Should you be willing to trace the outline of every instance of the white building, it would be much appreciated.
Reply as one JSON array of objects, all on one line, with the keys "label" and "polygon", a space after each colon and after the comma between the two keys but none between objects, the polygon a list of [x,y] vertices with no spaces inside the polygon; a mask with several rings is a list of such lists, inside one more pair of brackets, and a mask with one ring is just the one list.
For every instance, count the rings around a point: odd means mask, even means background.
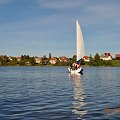
[{"label": "white building", "polygon": [[42,57],[35,57],[36,64],[37,63],[41,63],[42,61]]},{"label": "white building", "polygon": [[90,57],[88,56],[84,56],[83,58],[85,62],[90,62]]},{"label": "white building", "polygon": [[49,62],[52,64],[56,64],[57,62],[57,58],[53,57],[52,57]]},{"label": "white building", "polygon": [[102,60],[108,61],[106,60],[112,60],[112,57],[110,53],[105,53],[101,55],[100,58]]}]

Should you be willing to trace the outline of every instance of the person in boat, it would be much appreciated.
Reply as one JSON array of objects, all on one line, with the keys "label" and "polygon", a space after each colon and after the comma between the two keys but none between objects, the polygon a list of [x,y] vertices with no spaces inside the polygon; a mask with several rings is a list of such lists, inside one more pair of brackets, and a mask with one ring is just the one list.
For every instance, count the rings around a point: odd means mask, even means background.
[{"label": "person in boat", "polygon": [[81,60],[79,60],[78,62],[77,60],[78,68],[78,69],[81,68],[80,74],[83,75],[83,68],[81,66]]},{"label": "person in boat", "polygon": [[76,70],[81,67],[81,66],[80,62],[75,62],[77,63],[73,62],[75,63],[70,64],[70,70]]},{"label": "person in boat", "polygon": [[77,67],[76,63],[71,63],[69,68],[71,69],[69,70],[73,70],[77,69]]},{"label": "person in boat", "polygon": [[72,65],[72,70],[76,70],[77,69],[77,65],[78,64],[74,63]]},{"label": "person in boat", "polygon": [[72,70],[72,66],[73,67],[71,62],[69,69],[70,67],[70,70]]},{"label": "person in boat", "polygon": [[77,64],[77,68],[80,68],[82,66],[79,64]]}]

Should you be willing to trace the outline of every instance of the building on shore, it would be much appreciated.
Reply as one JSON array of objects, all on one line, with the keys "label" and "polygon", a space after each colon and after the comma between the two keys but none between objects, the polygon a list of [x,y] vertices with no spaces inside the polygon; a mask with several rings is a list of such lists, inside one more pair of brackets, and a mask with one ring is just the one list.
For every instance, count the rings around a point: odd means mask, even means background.
[{"label": "building on shore", "polygon": [[88,56],[84,56],[83,58],[85,62],[90,62],[90,57]]},{"label": "building on shore", "polygon": [[35,57],[36,64],[37,63],[39,63],[37,64],[42,63],[42,57]]},{"label": "building on shore", "polygon": [[115,54],[115,59],[120,60],[120,54]]},{"label": "building on shore", "polygon": [[60,58],[59,56],[59,61],[62,62],[68,62],[68,58],[65,56],[61,56]]},{"label": "building on shore", "polygon": [[112,60],[112,57],[110,53],[105,53],[101,55],[100,58],[102,60],[108,61],[106,60]]},{"label": "building on shore", "polygon": [[21,59],[21,57],[16,57],[17,61],[20,61]]},{"label": "building on shore", "polygon": [[57,58],[55,57],[50,57],[52,58],[48,61],[52,64],[56,64],[57,62]]}]

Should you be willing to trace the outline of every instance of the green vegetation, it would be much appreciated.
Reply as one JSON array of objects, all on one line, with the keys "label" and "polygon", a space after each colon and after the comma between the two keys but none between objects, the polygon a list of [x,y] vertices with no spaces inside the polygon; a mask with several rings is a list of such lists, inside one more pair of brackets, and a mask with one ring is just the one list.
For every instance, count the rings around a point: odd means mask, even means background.
[{"label": "green vegetation", "polygon": [[14,66],[18,65],[23,66],[33,66],[37,63],[36,62],[34,57],[29,57],[29,55],[23,55],[22,54],[21,59],[19,62],[16,57],[7,57],[6,55],[2,56],[4,55],[0,56],[0,65],[3,66]]},{"label": "green vegetation", "polygon": [[111,62],[112,66],[120,66],[120,60],[112,60]]},{"label": "green vegetation", "polygon": [[90,59],[89,66],[114,66],[114,63],[113,65],[112,60],[104,61],[105,60],[100,60],[100,57],[98,53],[96,53],[96,56],[95,54],[94,59],[90,54]]},{"label": "green vegetation", "polygon": [[25,66],[29,65],[27,66],[33,66],[37,63],[36,62],[34,57],[29,57],[29,55],[23,55],[22,54],[21,59],[17,64],[23,66],[27,65]]},{"label": "green vegetation", "polygon": [[[52,59],[51,55],[50,53],[48,58],[44,55],[45,56],[41,57],[41,59],[40,63],[37,63],[35,59],[35,57],[31,57],[28,55],[20,55],[22,56],[18,58],[20,58],[19,61],[17,57],[9,57],[5,55],[1,55],[0,58],[0,66],[41,66],[45,65],[54,66],[68,66],[74,62],[76,61],[76,57],[75,54],[72,58],[68,58],[68,60],[66,61],[60,61],[59,58],[55,57],[56,61],[55,65],[54,63],[53,65],[50,61],[51,57]],[[120,60],[113,59],[113,60],[106,61],[100,60],[100,57],[98,53],[96,53],[96,54],[93,58],[91,54],[90,56],[90,61],[88,62],[84,62],[86,61],[82,60],[82,65],[89,66],[120,66]]]}]

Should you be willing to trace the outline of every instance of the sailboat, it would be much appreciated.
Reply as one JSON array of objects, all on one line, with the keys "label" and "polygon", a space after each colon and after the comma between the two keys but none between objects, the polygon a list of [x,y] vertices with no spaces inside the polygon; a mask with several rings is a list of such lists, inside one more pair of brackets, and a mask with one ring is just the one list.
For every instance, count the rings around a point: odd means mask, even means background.
[{"label": "sailboat", "polygon": [[[84,56],[85,51],[84,48],[84,43],[82,31],[79,23],[77,19],[76,21],[76,64],[80,65],[80,62],[81,60]],[[83,74],[83,68],[80,66],[76,69],[75,70],[70,67],[68,69],[69,73],[72,74]]]}]

